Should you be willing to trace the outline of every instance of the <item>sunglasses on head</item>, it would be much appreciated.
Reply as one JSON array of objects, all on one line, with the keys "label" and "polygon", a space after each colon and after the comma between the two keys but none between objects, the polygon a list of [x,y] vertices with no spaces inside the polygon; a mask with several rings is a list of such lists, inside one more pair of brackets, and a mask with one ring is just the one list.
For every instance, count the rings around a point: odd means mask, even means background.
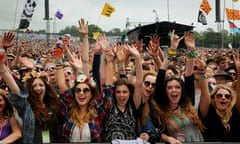
[{"label": "sunglasses on head", "polygon": [[148,87],[151,85],[154,89],[156,85],[156,83],[152,83],[148,81],[144,81],[144,85],[147,87]]},{"label": "sunglasses on head", "polygon": [[56,67],[54,66],[50,66],[46,68],[45,67],[45,71],[51,71],[56,69]]},{"label": "sunglasses on head", "polygon": [[76,88],[74,89],[75,93],[79,93],[83,92],[85,94],[91,91],[90,90],[89,88],[82,88],[84,89],[78,88]]},{"label": "sunglasses on head", "polygon": [[214,95],[217,96],[215,97],[219,99],[224,97],[223,96],[227,99],[230,99],[231,97],[231,95],[229,94],[219,94],[221,93]]}]

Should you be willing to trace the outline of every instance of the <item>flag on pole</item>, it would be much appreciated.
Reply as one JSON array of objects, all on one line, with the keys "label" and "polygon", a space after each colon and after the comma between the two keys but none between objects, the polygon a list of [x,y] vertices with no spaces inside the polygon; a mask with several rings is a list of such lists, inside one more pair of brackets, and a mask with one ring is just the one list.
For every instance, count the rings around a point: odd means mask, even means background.
[{"label": "flag on pole", "polygon": [[206,15],[200,10],[199,9],[198,18],[198,22],[201,23],[203,24],[201,25],[207,25]]},{"label": "flag on pole", "polygon": [[200,6],[200,10],[201,8],[208,16],[208,14],[212,9],[209,3],[208,4],[208,0],[203,0]]},{"label": "flag on pole", "polygon": [[206,17],[212,9],[209,3],[208,4],[208,0],[202,0],[202,4],[201,2],[200,8],[198,14],[198,22],[204,24],[202,25],[207,25],[207,21]]},{"label": "flag on pole", "polygon": [[34,10],[37,5],[35,0],[26,0],[26,3],[25,3],[23,11],[21,16],[20,23],[18,29],[24,29],[29,27],[31,19],[33,15]]},{"label": "flag on pole", "polygon": [[238,10],[226,8],[226,15],[228,20],[240,20],[240,10]]},{"label": "flag on pole", "polygon": [[93,32],[93,39],[97,40],[97,39],[100,35],[102,33],[98,32]]},{"label": "flag on pole", "polygon": [[236,25],[231,21],[228,21],[229,23],[230,32],[233,33],[240,33],[240,28],[236,27],[238,26]]},{"label": "flag on pole", "polygon": [[59,10],[57,10],[55,14],[55,17],[59,19],[59,20],[63,18],[63,13]]},{"label": "flag on pole", "polygon": [[106,2],[102,10],[101,14],[107,17],[110,17],[113,12],[115,12],[115,8],[109,4],[107,3]]}]

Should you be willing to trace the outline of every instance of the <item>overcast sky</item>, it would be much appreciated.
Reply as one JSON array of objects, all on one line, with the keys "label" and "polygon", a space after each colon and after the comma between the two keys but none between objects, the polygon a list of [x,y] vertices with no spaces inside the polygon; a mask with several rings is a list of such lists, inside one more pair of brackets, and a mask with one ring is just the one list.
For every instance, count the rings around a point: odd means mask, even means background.
[{"label": "overcast sky", "polygon": [[[81,17],[88,20],[89,24],[95,24],[104,30],[108,31],[114,28],[120,28],[121,30],[125,29],[126,20],[128,17],[130,22],[134,26],[137,22],[151,23],[155,22],[157,13],[160,21],[175,21],[178,23],[189,25],[193,23],[196,31],[202,31],[210,27],[217,31],[217,25],[215,22],[215,0],[209,0],[210,5],[212,6],[212,10],[207,17],[208,25],[204,26],[197,22],[197,18],[200,5],[203,0],[49,0],[50,5],[50,17],[54,18],[55,12],[59,9],[63,12],[64,16],[61,20],[56,20],[54,25],[54,20],[51,21],[51,33],[54,30],[58,31],[63,29],[67,26],[78,25],[78,21]],[[18,27],[19,22],[22,11],[26,0],[1,0],[0,5],[0,29],[14,29]],[[32,20],[30,24],[29,29],[35,30],[44,29],[46,28],[46,22],[43,20],[44,16],[44,0],[37,0],[37,6],[34,13]],[[105,2],[107,2],[113,6],[116,10],[110,18],[106,17],[100,15]],[[232,0],[226,0],[226,7],[240,9],[240,1],[236,3],[232,4]],[[228,24],[229,23],[225,22],[224,27],[225,29],[229,30]],[[220,0],[222,10],[224,7],[224,0]],[[237,20],[236,24],[240,27],[240,24]],[[221,14],[222,19],[223,17],[223,10]],[[156,13],[152,12],[155,8]],[[168,8],[168,2],[169,4],[169,11]],[[224,19],[226,22],[226,17]]]}]

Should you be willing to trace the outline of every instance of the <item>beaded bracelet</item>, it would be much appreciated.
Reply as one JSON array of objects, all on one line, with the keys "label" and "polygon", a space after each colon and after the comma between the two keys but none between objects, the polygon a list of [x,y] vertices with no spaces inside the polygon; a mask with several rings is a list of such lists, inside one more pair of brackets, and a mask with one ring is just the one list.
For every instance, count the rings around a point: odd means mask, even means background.
[{"label": "beaded bracelet", "polygon": [[185,53],[188,58],[197,58],[198,57],[198,53],[195,51],[186,51],[186,53]]}]

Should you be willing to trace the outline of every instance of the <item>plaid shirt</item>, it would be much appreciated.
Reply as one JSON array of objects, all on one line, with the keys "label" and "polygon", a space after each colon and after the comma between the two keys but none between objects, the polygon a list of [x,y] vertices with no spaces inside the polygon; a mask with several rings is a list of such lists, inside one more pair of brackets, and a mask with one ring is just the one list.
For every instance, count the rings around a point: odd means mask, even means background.
[{"label": "plaid shirt", "polygon": [[[112,87],[106,87],[100,95],[101,96],[96,99],[96,108],[98,116],[96,117],[91,118],[88,124],[90,129],[91,137],[91,142],[101,142],[103,141],[101,132],[103,131],[103,121],[111,105],[112,97],[113,92]],[[63,142],[71,142],[69,141],[75,127],[76,126],[72,121],[68,120],[63,126]],[[72,92],[68,90],[68,91],[65,92],[64,95],[67,96],[68,101],[70,101],[69,98],[70,97],[74,98],[73,97]]]}]

